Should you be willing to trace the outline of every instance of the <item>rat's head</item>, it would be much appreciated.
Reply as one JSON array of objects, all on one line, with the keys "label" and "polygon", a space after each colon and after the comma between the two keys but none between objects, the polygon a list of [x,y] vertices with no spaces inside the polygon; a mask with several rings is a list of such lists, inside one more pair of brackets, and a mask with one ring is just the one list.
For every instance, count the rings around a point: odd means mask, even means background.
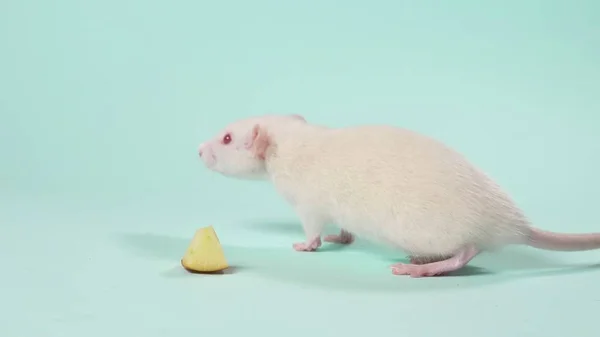
[{"label": "rat's head", "polygon": [[198,152],[205,166],[211,170],[229,177],[248,179],[263,179],[267,177],[265,161],[268,149],[273,143],[273,137],[267,132],[270,127],[275,126],[282,127],[291,123],[306,122],[302,116],[296,115],[266,115],[237,121],[228,125],[211,139],[200,144]]}]

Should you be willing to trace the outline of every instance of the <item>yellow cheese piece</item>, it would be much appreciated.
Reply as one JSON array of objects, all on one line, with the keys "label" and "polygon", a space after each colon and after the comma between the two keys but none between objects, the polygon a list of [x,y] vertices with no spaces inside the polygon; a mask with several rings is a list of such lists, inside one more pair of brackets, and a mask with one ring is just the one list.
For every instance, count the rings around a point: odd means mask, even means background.
[{"label": "yellow cheese piece", "polygon": [[224,254],[222,247],[213,226],[209,226],[198,229],[195,234],[181,261],[183,268],[190,272],[208,273],[221,271],[229,267]]}]

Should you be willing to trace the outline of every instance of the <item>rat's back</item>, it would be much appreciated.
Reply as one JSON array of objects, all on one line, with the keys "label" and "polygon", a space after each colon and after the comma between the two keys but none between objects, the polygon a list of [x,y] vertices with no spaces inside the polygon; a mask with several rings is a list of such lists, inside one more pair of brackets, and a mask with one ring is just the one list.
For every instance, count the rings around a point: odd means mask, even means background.
[{"label": "rat's back", "polygon": [[453,252],[469,242],[487,248],[518,239],[520,234],[526,234],[528,224],[523,214],[490,178],[467,162],[462,155],[438,141],[409,130],[387,126],[365,126],[336,129],[315,128],[297,132],[278,144],[277,154],[269,165],[273,175],[273,181],[282,193],[294,202],[304,205],[330,221],[349,231],[402,249],[415,255],[436,255]]}]

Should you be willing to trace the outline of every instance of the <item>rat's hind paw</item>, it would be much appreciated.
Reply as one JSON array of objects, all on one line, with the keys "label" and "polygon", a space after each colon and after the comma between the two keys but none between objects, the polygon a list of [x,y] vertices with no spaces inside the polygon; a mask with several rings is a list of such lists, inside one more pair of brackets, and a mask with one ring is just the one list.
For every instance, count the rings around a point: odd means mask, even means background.
[{"label": "rat's hind paw", "polygon": [[437,276],[444,273],[439,271],[432,268],[428,268],[428,265],[406,264],[399,263],[391,266],[393,275],[406,275],[410,276],[414,278],[422,277]]},{"label": "rat's hind paw", "polygon": [[322,239],[318,238],[312,241],[300,243],[296,243],[292,246],[296,251],[309,252],[316,251],[321,245],[321,240]]},{"label": "rat's hind paw", "polygon": [[410,256],[410,263],[416,265],[422,265],[435,262],[447,260],[453,256],[439,256],[435,257],[423,256]]},{"label": "rat's hind paw", "polygon": [[461,250],[455,255],[442,260],[433,260],[427,261],[423,264],[415,264],[414,262],[424,262],[422,261],[411,261],[412,264],[397,263],[391,266],[393,275],[409,275],[412,277],[426,277],[443,275],[457,270],[462,268],[480,252],[476,247],[469,246]]}]

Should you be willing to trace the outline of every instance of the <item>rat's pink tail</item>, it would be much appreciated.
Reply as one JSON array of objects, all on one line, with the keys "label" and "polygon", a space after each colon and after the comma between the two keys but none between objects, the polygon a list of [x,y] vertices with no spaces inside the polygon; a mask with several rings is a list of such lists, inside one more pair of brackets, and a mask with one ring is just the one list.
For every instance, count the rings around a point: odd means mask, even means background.
[{"label": "rat's pink tail", "polygon": [[536,228],[532,228],[527,244],[532,247],[549,250],[562,251],[580,251],[591,250],[600,248],[600,233],[572,234],[568,234],[545,231]]}]

